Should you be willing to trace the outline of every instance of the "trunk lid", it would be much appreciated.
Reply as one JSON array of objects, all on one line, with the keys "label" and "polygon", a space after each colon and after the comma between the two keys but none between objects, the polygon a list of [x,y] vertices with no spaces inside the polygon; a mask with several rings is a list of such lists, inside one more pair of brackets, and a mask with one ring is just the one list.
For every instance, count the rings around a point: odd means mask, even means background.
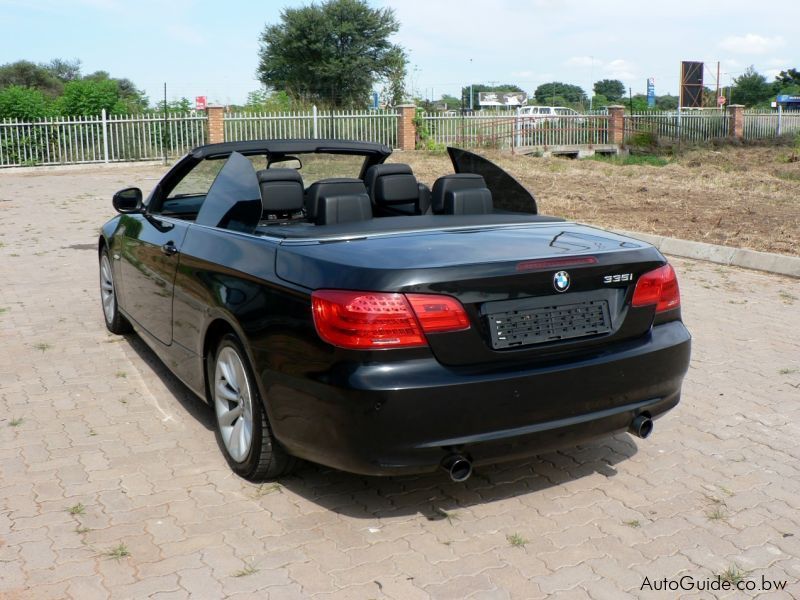
[{"label": "trunk lid", "polygon": [[[480,227],[375,235],[343,240],[283,240],[276,255],[276,272],[281,279],[309,289],[341,289],[446,294],[460,299],[470,318],[471,328],[467,331],[427,335],[435,357],[445,365],[517,364],[551,360],[570,355],[597,353],[605,343],[641,336],[649,330],[654,314],[652,307],[635,309],[629,306],[637,276],[666,262],[657,250],[644,242],[584,225],[561,222],[550,222],[508,226]],[[568,278],[568,284],[562,292],[556,279]]]}]

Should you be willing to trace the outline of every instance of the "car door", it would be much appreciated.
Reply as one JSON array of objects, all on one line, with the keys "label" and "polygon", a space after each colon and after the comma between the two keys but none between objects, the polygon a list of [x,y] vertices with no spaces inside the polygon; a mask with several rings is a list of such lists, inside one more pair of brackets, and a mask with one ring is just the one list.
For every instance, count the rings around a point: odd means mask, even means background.
[{"label": "car door", "polygon": [[172,308],[175,277],[182,245],[188,229],[202,206],[209,188],[224,161],[203,161],[177,182],[172,182],[170,190],[156,189],[144,213],[123,216],[118,237],[119,245],[116,253],[120,258],[120,273],[122,281],[123,299],[122,305],[127,313],[138,325],[164,345],[172,344]]}]

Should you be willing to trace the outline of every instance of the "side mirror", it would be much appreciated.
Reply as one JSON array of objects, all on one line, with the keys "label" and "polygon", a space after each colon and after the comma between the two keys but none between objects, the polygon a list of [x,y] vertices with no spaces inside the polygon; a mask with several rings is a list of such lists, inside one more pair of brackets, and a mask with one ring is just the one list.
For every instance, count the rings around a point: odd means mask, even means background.
[{"label": "side mirror", "polygon": [[141,189],[134,187],[130,187],[119,191],[114,194],[112,201],[113,206],[118,213],[125,214],[135,213],[141,210],[143,197]]}]

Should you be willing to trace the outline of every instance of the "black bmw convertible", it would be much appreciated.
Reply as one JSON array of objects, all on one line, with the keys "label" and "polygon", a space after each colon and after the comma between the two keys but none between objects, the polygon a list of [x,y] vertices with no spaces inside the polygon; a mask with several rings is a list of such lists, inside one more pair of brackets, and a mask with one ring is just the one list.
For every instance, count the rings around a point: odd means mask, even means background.
[{"label": "black bmw convertible", "polygon": [[145,199],[138,188],[121,189],[112,200],[118,214],[104,226],[98,243],[101,299],[107,328],[117,335],[135,330],[178,378],[215,408],[217,441],[233,471],[253,481],[287,473],[299,458],[362,474],[385,475],[426,472],[443,466],[456,482],[468,478],[474,466],[523,457],[627,430],[643,439],[651,433],[654,420],[677,404],[690,356],[690,335],[681,320],[679,287],[674,270],[654,247],[631,238],[538,213],[534,196],[503,170],[475,153],[449,148],[455,173],[443,175],[428,189],[405,164],[385,162],[392,150],[380,144],[323,140],[264,140],[200,146],[179,160]]}]

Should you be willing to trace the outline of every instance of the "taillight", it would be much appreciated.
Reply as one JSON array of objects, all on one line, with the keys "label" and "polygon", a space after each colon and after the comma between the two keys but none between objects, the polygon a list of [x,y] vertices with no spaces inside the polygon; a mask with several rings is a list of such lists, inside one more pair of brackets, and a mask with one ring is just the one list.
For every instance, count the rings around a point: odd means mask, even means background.
[{"label": "taillight", "polygon": [[469,328],[469,321],[462,305],[455,298],[437,295],[350,291],[338,290],[320,290],[312,293],[312,307],[315,326],[322,339],[336,346],[351,349],[403,348],[427,346],[426,333],[455,331]]},{"label": "taillight", "polygon": [[634,307],[646,306],[655,304],[657,313],[676,308],[680,306],[680,296],[678,283],[676,275],[671,265],[668,264],[640,276],[633,295],[632,303]]}]

